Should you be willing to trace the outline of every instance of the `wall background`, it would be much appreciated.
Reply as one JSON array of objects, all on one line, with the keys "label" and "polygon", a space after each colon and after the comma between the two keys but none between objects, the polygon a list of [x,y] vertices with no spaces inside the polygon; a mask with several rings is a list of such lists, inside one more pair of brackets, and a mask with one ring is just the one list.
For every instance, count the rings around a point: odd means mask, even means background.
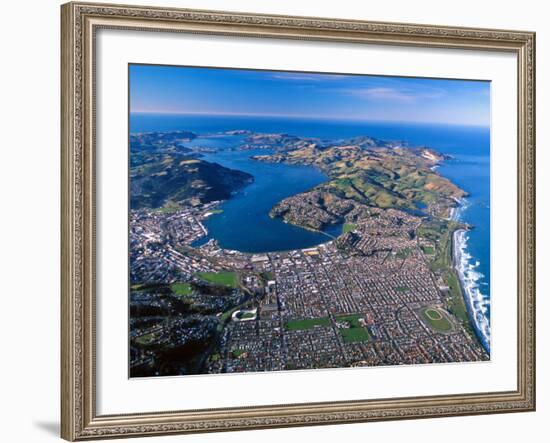
[{"label": "wall background", "polygon": [[[1,154],[0,167],[0,267],[2,304],[0,322],[0,411],[2,415],[0,434],[5,442],[56,442],[59,426],[59,115],[59,0],[29,0],[8,3],[2,7],[0,89]],[[538,409],[536,413],[514,414],[286,429],[144,439],[138,441],[151,442],[191,441],[196,442],[236,442],[317,441],[322,442],[364,440],[389,442],[405,439],[410,442],[422,442],[429,438],[442,438],[449,443],[470,439],[509,442],[524,440],[541,442],[550,417],[550,383],[545,375],[550,371],[550,356],[544,350],[550,337],[550,324],[543,314],[550,311],[550,301],[546,294],[545,271],[550,261],[550,235],[545,228],[550,211],[550,202],[544,190],[550,190],[550,176],[543,168],[550,167],[549,130],[545,122],[550,119],[550,71],[548,13],[543,2],[524,0],[520,2],[463,0],[459,3],[419,0],[391,0],[384,2],[355,2],[351,0],[328,2],[301,0],[265,0],[258,2],[243,0],[125,0],[129,3],[295,15],[309,15],[370,20],[530,30],[537,32],[537,147],[538,175],[537,179],[538,261],[538,328]]]}]

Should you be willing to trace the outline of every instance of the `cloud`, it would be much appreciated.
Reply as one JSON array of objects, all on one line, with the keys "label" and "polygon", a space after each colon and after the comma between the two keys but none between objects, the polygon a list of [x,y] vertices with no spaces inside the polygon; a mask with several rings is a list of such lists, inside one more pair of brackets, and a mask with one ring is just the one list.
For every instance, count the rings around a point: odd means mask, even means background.
[{"label": "cloud", "polygon": [[373,88],[350,89],[345,91],[356,96],[372,100],[393,101],[405,103],[415,102],[419,100],[441,98],[445,93],[439,89],[435,89],[423,91],[415,91],[407,89],[401,89],[389,87],[371,87]]},{"label": "cloud", "polygon": [[271,77],[274,79],[280,80],[297,81],[301,82],[305,81],[310,82],[310,81],[317,82],[346,79],[345,78],[353,77],[353,76],[338,74],[327,74],[321,73],[317,74],[313,73],[289,73],[282,72],[278,73],[274,73]]}]

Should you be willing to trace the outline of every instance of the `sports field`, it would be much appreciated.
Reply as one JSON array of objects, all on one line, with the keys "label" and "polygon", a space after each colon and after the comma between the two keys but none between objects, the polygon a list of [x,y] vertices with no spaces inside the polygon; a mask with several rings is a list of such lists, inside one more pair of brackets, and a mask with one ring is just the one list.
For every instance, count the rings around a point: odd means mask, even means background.
[{"label": "sports field", "polygon": [[349,324],[350,328],[338,328],[339,332],[345,344],[346,343],[367,342],[370,338],[368,331],[358,320],[363,317],[359,314],[351,314],[353,315],[337,316],[335,321],[346,322]]},{"label": "sports field", "polygon": [[306,330],[314,328],[316,326],[330,326],[330,321],[328,317],[322,317],[320,318],[314,318],[298,320],[290,320],[286,322],[285,327],[288,330]]},{"label": "sports field", "polygon": [[452,324],[444,313],[438,309],[428,307],[421,310],[422,316],[429,326],[435,330],[441,332],[448,332],[452,330]]},{"label": "sports field", "polygon": [[224,271],[219,272],[200,272],[195,274],[204,281],[218,285],[232,287],[234,288],[238,286],[237,274],[234,272]]},{"label": "sports field", "polygon": [[239,319],[243,319],[242,320],[253,318],[255,317],[255,314],[251,312],[242,312],[237,315],[238,320]]},{"label": "sports field", "polygon": [[189,283],[173,283],[170,287],[172,291],[175,295],[184,296],[189,295],[192,293],[192,289]]},{"label": "sports field", "polygon": [[370,337],[368,332],[366,328],[361,327],[357,328],[340,329],[339,331],[343,339],[344,343],[350,343],[363,342],[368,341]]}]

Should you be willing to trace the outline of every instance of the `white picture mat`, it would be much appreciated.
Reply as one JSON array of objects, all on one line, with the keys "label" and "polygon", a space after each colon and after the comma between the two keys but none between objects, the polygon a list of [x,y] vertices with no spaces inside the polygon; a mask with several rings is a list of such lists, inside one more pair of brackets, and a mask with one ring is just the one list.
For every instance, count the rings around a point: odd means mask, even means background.
[{"label": "white picture mat", "polygon": [[[451,50],[243,38],[234,38],[178,34],[100,30],[97,39],[97,367],[97,413],[106,414],[311,402],[516,390],[517,296],[517,60],[514,54]],[[492,341],[491,362],[478,363],[273,372],[128,379],[128,323],[127,194],[128,190],[127,111],[128,63],[144,63],[393,75],[491,80],[492,108],[491,145],[491,243]]]}]

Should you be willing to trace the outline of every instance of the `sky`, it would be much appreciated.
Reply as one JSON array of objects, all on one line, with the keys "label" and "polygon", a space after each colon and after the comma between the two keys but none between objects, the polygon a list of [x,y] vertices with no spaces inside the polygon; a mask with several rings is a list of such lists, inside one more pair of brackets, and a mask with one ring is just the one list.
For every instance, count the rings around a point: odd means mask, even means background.
[{"label": "sky", "polygon": [[130,78],[130,112],[136,112],[181,114],[240,115],[288,117],[369,121],[410,122],[486,126],[490,125],[490,82],[479,81],[313,73],[212,68],[182,67],[132,64],[129,68]]}]

